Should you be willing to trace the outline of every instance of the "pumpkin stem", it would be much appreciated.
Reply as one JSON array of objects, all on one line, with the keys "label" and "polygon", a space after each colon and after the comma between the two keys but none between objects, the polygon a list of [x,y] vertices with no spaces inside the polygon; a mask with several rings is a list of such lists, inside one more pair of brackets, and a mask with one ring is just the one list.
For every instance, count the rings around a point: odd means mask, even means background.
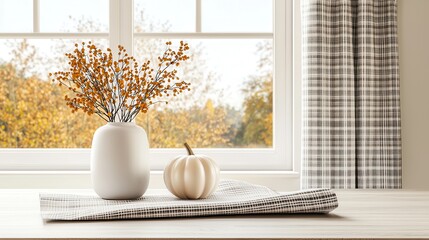
[{"label": "pumpkin stem", "polygon": [[184,145],[187,150],[189,155],[194,155],[194,153],[189,145],[185,142]]}]

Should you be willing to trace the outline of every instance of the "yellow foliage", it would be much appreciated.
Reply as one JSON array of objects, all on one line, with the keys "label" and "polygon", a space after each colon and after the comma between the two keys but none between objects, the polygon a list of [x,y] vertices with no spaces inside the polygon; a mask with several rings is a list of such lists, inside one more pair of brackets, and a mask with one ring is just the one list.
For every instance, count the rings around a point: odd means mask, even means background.
[{"label": "yellow foliage", "polygon": [[[16,76],[11,65],[1,67],[3,71],[0,72],[0,127],[0,147],[5,148],[72,148],[89,147],[91,143],[93,133],[98,126],[101,126],[101,122],[93,118],[89,119],[83,114],[72,114],[70,110],[64,106],[62,96],[64,92],[56,86],[46,81],[43,81],[33,77],[27,78],[23,78]],[[4,79],[9,79],[13,81],[4,81]]]},{"label": "yellow foliage", "polygon": [[[158,148],[172,147],[173,148],[183,148],[183,142],[187,142],[193,146],[200,148],[227,147],[232,145],[231,140],[226,135],[231,127],[226,118],[226,112],[224,108],[220,107],[214,107],[210,99],[203,108],[195,106],[190,109],[180,109],[174,111],[170,109],[158,110],[150,110],[147,116],[142,116],[137,118],[137,123],[146,127],[149,136],[151,147]],[[150,125],[146,124],[149,120]]]},{"label": "yellow foliage", "polygon": [[[102,120],[85,114],[81,112],[73,113],[64,104],[63,96],[66,90],[50,83],[33,77],[27,78],[18,77],[11,65],[1,67],[0,76],[0,147],[5,148],[86,148],[90,147],[93,134],[96,129],[104,124]],[[164,147],[182,147],[183,142],[187,141],[195,147],[223,147],[231,145],[230,140],[224,137],[230,127],[226,121],[226,111],[221,107],[216,107],[209,100],[203,108],[195,106],[190,109],[180,109],[176,111],[169,109],[150,110],[148,114],[143,114],[137,118],[137,123],[145,128],[150,139],[151,147],[157,148]],[[148,126],[147,119],[152,123]]]}]

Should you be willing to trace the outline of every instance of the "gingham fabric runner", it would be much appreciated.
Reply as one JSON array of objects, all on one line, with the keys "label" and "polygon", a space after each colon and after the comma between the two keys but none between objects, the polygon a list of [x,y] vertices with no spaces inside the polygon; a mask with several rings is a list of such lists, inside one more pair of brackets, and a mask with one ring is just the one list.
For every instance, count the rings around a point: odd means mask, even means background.
[{"label": "gingham fabric runner", "polygon": [[81,195],[40,193],[40,205],[42,218],[46,220],[103,220],[126,219],[153,218],[186,217],[202,216],[227,215],[285,213],[327,213],[335,209],[338,205],[336,194],[328,189],[316,189],[280,194],[266,187],[235,180],[222,180],[219,185],[217,191],[208,198],[199,200],[181,200],[175,197],[166,190],[160,194],[147,194],[136,200],[104,200],[94,195]]}]

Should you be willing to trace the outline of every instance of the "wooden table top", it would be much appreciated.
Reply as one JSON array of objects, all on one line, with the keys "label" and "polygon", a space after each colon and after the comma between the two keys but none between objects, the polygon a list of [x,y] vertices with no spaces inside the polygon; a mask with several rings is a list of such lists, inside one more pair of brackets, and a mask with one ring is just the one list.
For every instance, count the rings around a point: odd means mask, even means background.
[{"label": "wooden table top", "polygon": [[429,239],[429,192],[421,191],[397,190],[336,190],[339,200],[339,207],[330,214],[312,215],[265,215],[163,219],[140,220],[102,221],[70,221],[44,222],[40,216],[38,193],[43,192],[86,193],[90,190],[20,190],[0,190],[0,238],[43,239],[47,238],[62,239],[96,238],[167,239],[225,239],[329,239],[393,239],[419,239],[424,238]]}]

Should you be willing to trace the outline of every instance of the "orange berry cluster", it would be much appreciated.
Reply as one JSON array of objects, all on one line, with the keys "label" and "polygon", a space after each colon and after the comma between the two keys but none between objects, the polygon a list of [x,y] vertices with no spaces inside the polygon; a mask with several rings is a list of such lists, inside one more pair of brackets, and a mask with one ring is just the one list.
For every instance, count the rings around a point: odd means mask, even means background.
[{"label": "orange berry cluster", "polygon": [[140,65],[133,56],[129,55],[123,46],[118,46],[118,60],[114,60],[113,51],[109,48],[104,52],[91,43],[75,44],[74,52],[64,54],[69,60],[69,70],[50,73],[50,77],[61,86],[67,87],[72,92],[72,96],[65,95],[66,104],[75,112],[81,110],[89,115],[96,114],[108,122],[130,122],[141,112],[146,113],[151,105],[161,102],[169,103],[161,99],[165,97],[176,96],[185,91],[190,91],[190,83],[181,80],[177,75],[177,68],[183,62],[187,61],[189,57],[186,53],[189,49],[188,44],[180,40],[180,46],[175,50],[171,49],[172,42],[168,41],[166,45],[166,51],[158,58],[159,62],[156,69],[152,68],[150,61],[145,61]]}]

